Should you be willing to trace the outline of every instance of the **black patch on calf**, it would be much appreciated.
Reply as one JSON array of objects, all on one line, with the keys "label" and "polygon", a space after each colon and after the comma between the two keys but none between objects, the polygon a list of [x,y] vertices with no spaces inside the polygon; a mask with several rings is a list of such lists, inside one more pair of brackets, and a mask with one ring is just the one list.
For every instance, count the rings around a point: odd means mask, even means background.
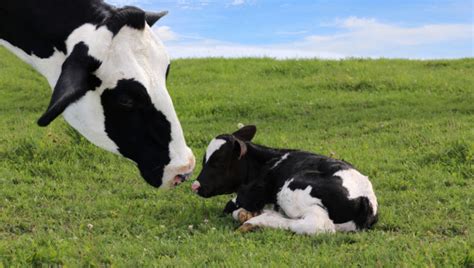
[{"label": "black patch on calf", "polygon": [[232,213],[233,212],[239,208],[231,199],[226,205],[223,211],[223,213],[228,214]]},{"label": "black patch on calf", "polygon": [[351,199],[348,198],[349,194],[347,190],[342,184],[342,179],[337,176],[327,175],[312,171],[303,172],[294,177],[292,182],[287,186],[293,191],[297,189],[303,190],[310,186],[312,187],[310,195],[316,198],[321,199],[322,203],[327,210],[330,218],[336,225],[350,221],[354,221],[358,229],[367,229],[375,223],[372,207],[368,198],[364,196]]},{"label": "black patch on calf", "polygon": [[105,90],[101,97],[105,116],[105,129],[108,135],[117,145],[121,154],[137,163],[139,170],[146,181],[151,185],[157,187],[161,186],[164,166],[170,162],[169,151],[169,144],[171,141],[171,126],[165,115],[156,109],[143,85],[136,81],[132,80],[120,80],[116,88]]},{"label": "black patch on calf", "polygon": [[257,212],[263,209],[267,203],[266,196],[266,188],[262,181],[255,181],[247,185],[242,186],[238,191],[236,202],[237,206],[245,209],[251,212]]}]

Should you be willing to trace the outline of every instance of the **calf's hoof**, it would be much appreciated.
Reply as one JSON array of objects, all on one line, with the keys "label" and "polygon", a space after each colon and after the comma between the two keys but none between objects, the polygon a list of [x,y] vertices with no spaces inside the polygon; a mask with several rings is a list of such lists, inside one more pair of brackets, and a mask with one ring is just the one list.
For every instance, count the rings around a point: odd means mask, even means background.
[{"label": "calf's hoof", "polygon": [[260,215],[260,212],[250,212],[244,209],[241,209],[238,214],[238,219],[241,224],[245,224],[244,223],[252,218],[257,216]]},{"label": "calf's hoof", "polygon": [[245,223],[241,225],[237,230],[237,231],[241,233],[245,233],[253,231],[259,228],[257,227],[259,226],[248,223]]}]

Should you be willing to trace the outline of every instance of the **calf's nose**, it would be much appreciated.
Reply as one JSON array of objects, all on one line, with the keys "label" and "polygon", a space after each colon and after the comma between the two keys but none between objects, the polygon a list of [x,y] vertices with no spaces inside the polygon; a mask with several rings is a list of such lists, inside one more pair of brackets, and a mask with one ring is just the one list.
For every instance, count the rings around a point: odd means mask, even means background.
[{"label": "calf's nose", "polygon": [[191,187],[193,192],[197,193],[201,185],[200,185],[199,181],[195,181],[195,183],[194,181]]}]

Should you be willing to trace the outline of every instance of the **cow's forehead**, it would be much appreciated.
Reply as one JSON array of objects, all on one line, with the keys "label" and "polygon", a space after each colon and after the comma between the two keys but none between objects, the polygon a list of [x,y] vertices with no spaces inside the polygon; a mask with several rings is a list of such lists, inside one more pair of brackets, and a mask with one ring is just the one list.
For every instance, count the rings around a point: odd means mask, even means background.
[{"label": "cow's forehead", "polygon": [[212,155],[222,147],[227,141],[223,139],[214,138],[209,144],[206,151],[206,157],[205,155],[206,161],[207,163],[208,161]]},{"label": "cow's forehead", "polygon": [[165,74],[170,61],[166,50],[160,40],[154,34],[148,26],[142,30],[134,29],[125,25],[113,39],[106,55],[103,59],[98,59],[102,61],[101,67],[97,71],[97,76],[103,80],[102,88],[114,88],[118,80],[126,79],[132,79],[140,83],[147,89],[154,89],[158,87],[165,88]]}]

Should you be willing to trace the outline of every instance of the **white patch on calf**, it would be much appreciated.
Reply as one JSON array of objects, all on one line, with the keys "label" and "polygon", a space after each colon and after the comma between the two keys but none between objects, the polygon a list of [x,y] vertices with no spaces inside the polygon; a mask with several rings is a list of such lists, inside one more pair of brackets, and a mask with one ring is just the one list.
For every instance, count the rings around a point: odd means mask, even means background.
[{"label": "white patch on calf", "polygon": [[321,200],[312,196],[311,195],[312,186],[307,186],[304,190],[300,189],[291,190],[288,185],[294,180],[292,179],[287,181],[277,195],[277,202],[283,212],[290,218],[295,219],[289,223],[288,228],[296,233],[303,234],[313,234],[321,232],[335,232],[335,227],[333,221],[330,219],[327,211],[323,205]]},{"label": "white patch on calf", "polygon": [[336,231],[341,231],[346,232],[357,231],[357,227],[354,221],[351,221],[347,222],[339,224],[335,224]]},{"label": "white patch on calf", "polygon": [[281,159],[278,160],[270,169],[274,169],[275,168],[279,165],[285,160],[288,158],[289,154],[290,153],[288,153],[284,154],[281,158]]},{"label": "white patch on calf", "polygon": [[206,158],[205,162],[207,163],[211,156],[218,150],[226,143],[226,140],[220,139],[213,139],[208,146],[206,152]]},{"label": "white patch on calf", "polygon": [[262,214],[250,219],[244,223],[259,226],[290,230],[298,234],[315,234],[324,232],[328,232],[332,233],[336,231],[333,222],[330,220],[326,210],[319,206],[315,206],[308,209],[304,216],[296,219],[291,218],[287,218],[283,215],[277,212],[270,210],[264,210]]},{"label": "white patch on calf", "polygon": [[377,212],[377,201],[372,185],[367,176],[362,175],[360,172],[354,169],[350,169],[346,170],[342,170],[337,172],[332,176],[338,176],[343,180],[342,185],[348,190],[349,194],[348,198],[353,199],[360,197],[367,197],[372,205],[374,216]]},{"label": "white patch on calf", "polygon": [[286,181],[284,185],[281,190],[277,194],[277,202],[281,209],[291,218],[299,218],[306,214],[309,209],[314,206],[323,206],[321,200],[310,195],[312,188],[311,186],[307,186],[304,190],[298,189],[293,190],[289,188],[289,184],[294,180],[292,179],[287,181]]}]

